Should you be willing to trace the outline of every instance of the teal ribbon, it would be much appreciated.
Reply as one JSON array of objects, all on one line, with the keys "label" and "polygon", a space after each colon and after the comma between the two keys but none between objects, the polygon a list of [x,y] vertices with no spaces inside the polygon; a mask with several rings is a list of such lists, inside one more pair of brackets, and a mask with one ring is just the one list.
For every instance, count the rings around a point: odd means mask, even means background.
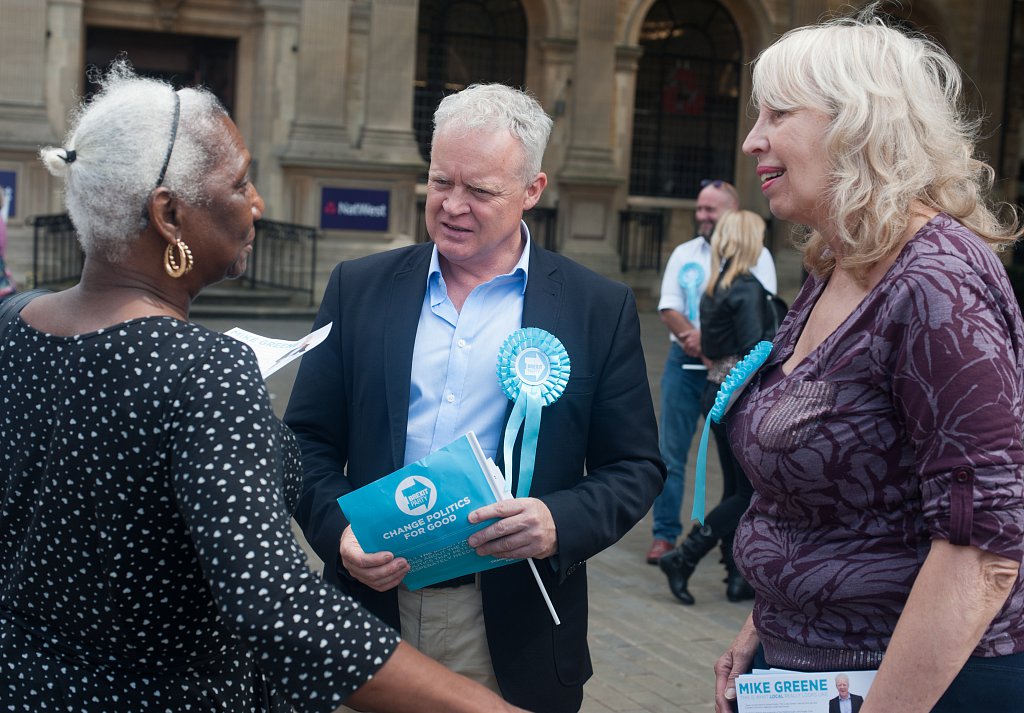
[{"label": "teal ribbon", "polygon": [[699,317],[700,287],[704,280],[704,269],[699,263],[690,262],[683,265],[678,274],[677,280],[682,290],[686,293],[687,305],[687,316],[690,322],[696,322]]},{"label": "teal ribbon", "polygon": [[707,452],[711,420],[710,415],[705,420],[698,451],[695,474],[693,505],[690,519],[697,519],[703,527],[704,523],[706,496],[706,482]]},{"label": "teal ribbon", "polygon": [[707,450],[711,422],[719,423],[754,375],[765,364],[772,349],[772,343],[768,341],[761,341],[738,363],[729,372],[716,394],[715,401],[705,421],[698,450],[694,488],[694,497],[691,518],[698,520],[703,527],[705,514]]},{"label": "teal ribbon", "polygon": [[543,407],[555,402],[561,395],[568,381],[571,369],[569,356],[559,339],[545,330],[531,327],[517,330],[510,334],[499,349],[497,365],[497,375],[503,391],[514,404],[504,432],[503,451],[506,474],[506,494],[510,495],[514,445],[521,427],[523,432],[518,483],[514,497],[528,497],[532,485],[541,417]]}]

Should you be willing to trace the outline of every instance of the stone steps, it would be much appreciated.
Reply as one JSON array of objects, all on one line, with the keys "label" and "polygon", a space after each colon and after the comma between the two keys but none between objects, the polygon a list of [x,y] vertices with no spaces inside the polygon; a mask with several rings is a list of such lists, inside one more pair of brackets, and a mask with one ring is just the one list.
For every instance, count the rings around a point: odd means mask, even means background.
[{"label": "stone steps", "polygon": [[209,318],[213,317],[308,318],[311,322],[317,311],[317,305],[309,305],[309,296],[283,290],[268,288],[255,288],[227,283],[222,283],[204,289],[191,305],[190,314],[193,318]]}]

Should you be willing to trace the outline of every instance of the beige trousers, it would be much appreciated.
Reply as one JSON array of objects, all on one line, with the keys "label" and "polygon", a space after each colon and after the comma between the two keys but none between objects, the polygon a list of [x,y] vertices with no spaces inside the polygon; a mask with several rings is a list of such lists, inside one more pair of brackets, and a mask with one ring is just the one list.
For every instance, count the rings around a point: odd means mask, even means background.
[{"label": "beige trousers", "polygon": [[[460,587],[439,589],[424,588],[413,592],[399,586],[398,599],[401,622],[401,635],[403,640],[450,669],[500,694],[490,657],[485,631],[481,596],[478,576],[476,585],[468,584]],[[341,711],[356,711],[343,707]]]},{"label": "beige trousers", "polygon": [[402,638],[423,653],[438,661],[450,669],[467,677],[500,694],[490,657],[485,630],[481,595],[478,576],[476,586],[469,584],[453,588],[434,589],[426,588],[415,591],[399,588],[398,593]]}]

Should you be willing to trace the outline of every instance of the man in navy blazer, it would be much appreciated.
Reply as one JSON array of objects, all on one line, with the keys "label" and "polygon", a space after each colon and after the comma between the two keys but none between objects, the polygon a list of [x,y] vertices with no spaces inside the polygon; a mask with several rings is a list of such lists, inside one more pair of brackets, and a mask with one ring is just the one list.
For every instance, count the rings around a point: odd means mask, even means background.
[{"label": "man in navy blazer", "polygon": [[[335,324],[327,341],[303,357],[285,419],[300,439],[305,477],[296,517],[312,547],[325,562],[324,575],[443,663],[500,691],[507,700],[535,712],[577,712],[592,668],[588,649],[586,560],[617,541],[644,516],[665,481],[634,299],[629,289],[531,242],[521,214],[536,204],[547,182],[539,167],[552,124],[532,96],[500,85],[476,85],[444,99],[436,112],[425,216],[432,241],[338,264],[329,280],[315,325]],[[469,539],[480,554],[534,559],[562,625],[555,627],[525,560],[413,593],[400,585],[409,564],[387,552],[366,553],[359,546],[335,499],[392,472],[472,429],[504,471],[500,440],[512,406],[496,381],[497,350],[507,334],[521,327],[538,327],[559,338],[569,355],[572,372],[561,398],[543,408],[530,495],[479,509],[471,519],[498,521]],[[426,621],[440,597],[445,611],[467,612],[467,623]],[[511,472],[518,485],[518,445]]]}]

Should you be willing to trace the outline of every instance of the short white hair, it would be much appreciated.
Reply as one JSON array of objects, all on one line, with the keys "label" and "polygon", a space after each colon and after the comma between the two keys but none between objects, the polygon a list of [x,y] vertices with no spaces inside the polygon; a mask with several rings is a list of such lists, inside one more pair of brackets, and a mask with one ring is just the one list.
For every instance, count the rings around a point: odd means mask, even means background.
[{"label": "short white hair", "polygon": [[[64,201],[86,255],[101,255],[114,262],[120,261],[145,227],[148,198],[155,189],[171,140],[175,96],[173,86],[163,81],[137,76],[126,60],[116,60],[105,74],[96,78],[101,88],[94,98],[75,109],[63,147],[43,147],[39,155],[52,175],[65,177]],[[187,203],[200,204],[206,201],[204,176],[224,147],[228,138],[222,122],[227,113],[215,96],[205,89],[180,89],[180,119],[162,185]],[[74,152],[74,161],[66,161],[70,151]]]},{"label": "short white hair", "polygon": [[524,183],[530,184],[541,171],[542,160],[554,123],[530,93],[497,83],[489,84],[472,84],[460,92],[443,97],[434,115],[434,141],[441,132],[449,129],[507,131],[520,142],[524,153],[522,171]]}]

